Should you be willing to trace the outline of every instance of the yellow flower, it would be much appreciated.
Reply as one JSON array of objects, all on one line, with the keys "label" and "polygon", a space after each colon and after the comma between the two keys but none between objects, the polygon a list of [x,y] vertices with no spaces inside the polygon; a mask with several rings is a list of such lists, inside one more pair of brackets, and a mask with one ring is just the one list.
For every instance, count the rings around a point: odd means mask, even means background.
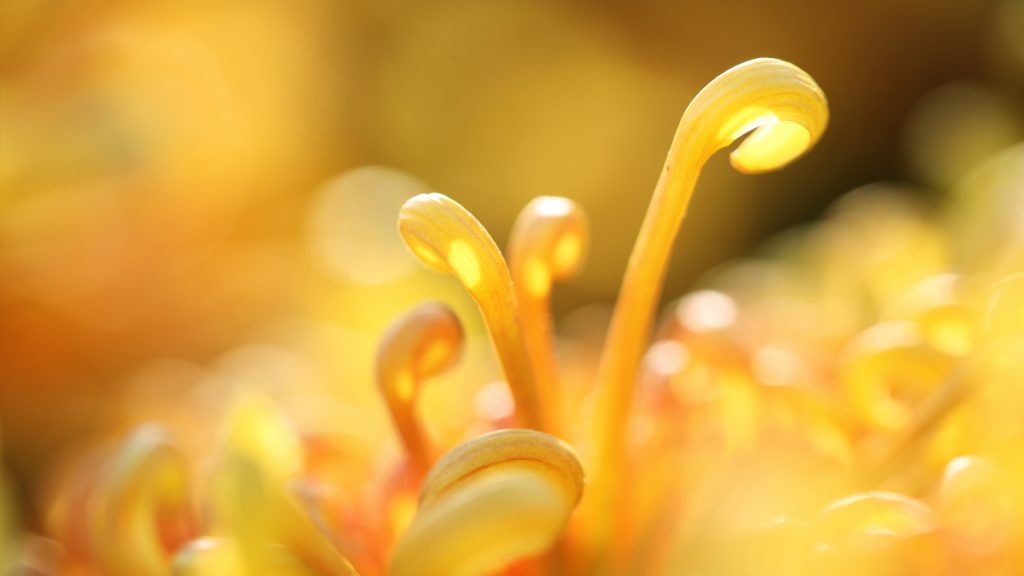
[{"label": "yellow flower", "polygon": [[[657,329],[655,316],[669,257],[703,166],[714,153],[745,136],[729,157],[735,169],[748,174],[780,169],[813,148],[829,121],[825,96],[807,72],[780,60],[758,58],[722,73],[695,97],[682,117],[626,272],[602,350],[560,358],[549,306],[554,283],[569,281],[583,265],[590,233],[582,209],[568,198],[542,197],[527,205],[512,232],[508,262],[481,223],[456,201],[437,193],[416,195],[401,208],[397,225],[407,247],[423,265],[454,276],[479,305],[515,409],[481,424],[487,431],[452,447],[433,437],[416,408],[424,383],[450,367],[460,356],[465,332],[454,311],[430,301],[399,317],[379,345],[375,377],[404,450],[400,458],[361,463],[333,440],[302,434],[269,396],[250,391],[236,394],[216,436],[196,450],[184,450],[167,430],[148,425],[68,473],[49,508],[49,533],[65,547],[59,573],[216,575],[227,574],[386,574],[403,575],[552,574],[1012,574],[1024,558],[1024,387],[1024,238],[1017,229],[962,238],[950,230],[975,230],[997,220],[1002,201],[978,199],[972,210],[933,217],[901,193],[885,186],[856,190],[822,221],[785,237],[766,258],[724,266],[698,290],[674,303]],[[979,170],[1000,175],[1016,205],[1024,206],[1024,149],[1018,146]],[[352,494],[339,489],[354,466],[379,468],[373,482]],[[956,259],[960,242],[989,252],[983,260]],[[581,364],[598,366],[595,383],[575,381]]]}]

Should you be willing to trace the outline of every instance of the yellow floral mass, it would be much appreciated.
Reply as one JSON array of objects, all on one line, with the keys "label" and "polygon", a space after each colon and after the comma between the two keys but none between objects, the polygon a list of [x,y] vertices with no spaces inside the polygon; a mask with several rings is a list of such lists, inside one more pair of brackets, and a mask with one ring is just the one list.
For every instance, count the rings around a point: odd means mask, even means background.
[{"label": "yellow floral mass", "polygon": [[[250,242],[239,259],[218,222],[254,218],[274,236],[277,218],[247,214],[228,193],[211,202],[195,199],[223,184],[244,195],[231,166],[203,165],[206,149],[153,166],[110,182],[72,175],[95,167],[94,146],[65,139],[63,175],[91,182],[90,201],[31,204],[12,192],[18,220],[4,214],[1,272],[18,283],[12,290],[72,312],[68,326],[103,324],[103,338],[141,358],[116,389],[5,383],[0,457],[15,449],[19,475],[0,474],[0,568],[15,574],[110,576],[694,574],[709,575],[1019,575],[1024,564],[1024,224],[1024,126],[1015,110],[981,91],[955,86],[939,91],[915,118],[910,158],[940,193],[930,201],[906,186],[885,182],[857,186],[808,223],[783,231],[751,255],[716,265],[681,295],[663,293],[674,250],[694,250],[680,235],[695,218],[690,201],[717,192],[700,176],[720,150],[743,176],[797,168],[840,119],[817,81],[797,65],[776,58],[755,58],[729,68],[696,91],[680,120],[638,233],[597,228],[576,197],[541,194],[523,205],[503,247],[464,204],[395,169],[359,167],[320,187],[308,213],[306,257],[320,267],[315,275],[271,242]],[[74,327],[59,342],[35,309],[4,306],[6,374],[44,375],[71,365],[83,380],[106,358]],[[633,246],[615,300],[560,314],[557,293],[607,254],[594,250],[604,235]],[[56,257],[107,254],[102,243],[125,244],[119,259],[163,254],[161,264],[141,263],[136,281],[176,287],[135,300],[131,282],[104,277],[103,259],[68,260],[60,272],[45,268]],[[229,342],[253,311],[293,297],[301,304],[252,329],[257,336],[200,362],[184,361],[190,341]],[[29,168],[28,137],[15,125],[4,129],[4,188],[46,172]],[[119,46],[132,36],[112,32],[89,49],[117,53],[130,72],[111,73],[110,83],[146,75]],[[246,152],[232,157],[244,166],[278,143],[225,139],[204,144]],[[163,210],[192,210],[191,228],[144,235]],[[214,115],[227,124],[263,115],[276,96],[261,94],[244,110]],[[109,208],[146,219],[103,236]],[[51,227],[69,238],[89,237],[96,246],[36,243]],[[190,49],[155,35],[142,48],[180,57]],[[135,318],[165,328],[132,343]],[[182,324],[217,317],[209,333],[183,331]],[[136,208],[113,200],[116,189],[140,194]],[[170,120],[152,135],[188,139]],[[136,104],[167,93],[139,84]],[[195,106],[216,106],[222,96],[199,94]],[[257,12],[250,16],[277,33],[287,33]],[[346,278],[341,292],[317,273]],[[289,183],[286,161],[269,171]],[[181,204],[175,189],[200,195]],[[213,73],[198,65],[185,75]]]}]

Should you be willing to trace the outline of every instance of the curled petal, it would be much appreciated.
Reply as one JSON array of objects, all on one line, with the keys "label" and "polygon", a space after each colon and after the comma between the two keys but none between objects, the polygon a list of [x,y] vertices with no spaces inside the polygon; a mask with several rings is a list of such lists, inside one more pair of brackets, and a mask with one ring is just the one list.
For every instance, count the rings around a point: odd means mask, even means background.
[{"label": "curled petal", "polygon": [[425,265],[434,270],[453,274],[474,298],[484,317],[515,400],[518,415],[525,426],[545,430],[545,420],[538,394],[518,315],[518,303],[507,266],[496,244],[476,218],[456,202],[441,194],[432,193],[419,195],[407,201],[400,211],[398,226],[401,236],[412,253]]},{"label": "curled petal", "polygon": [[559,401],[559,382],[550,306],[551,283],[568,281],[577,274],[584,258],[589,240],[588,224],[585,214],[577,204],[566,198],[545,196],[534,199],[521,212],[512,231],[509,250],[511,272],[519,302],[524,335],[532,363],[535,368],[539,395],[548,414],[554,415],[551,425],[562,420],[561,405]]},{"label": "curled petal", "polygon": [[450,308],[440,303],[431,302],[423,304],[408,312],[394,322],[383,339],[378,351],[376,366],[377,383],[386,401],[393,420],[405,446],[410,461],[420,474],[425,473],[431,462],[430,448],[415,415],[415,400],[422,381],[440,373],[454,362],[461,350],[464,335],[461,324]]},{"label": "curled petal", "polygon": [[757,173],[781,168],[809,150],[820,138],[828,121],[828,107],[824,94],[809,75],[793,64],[775,59],[756,59],[736,66],[713,80],[697,95],[684,112],[629,261],[603,351],[598,380],[599,392],[597,450],[601,457],[596,477],[597,504],[608,511],[600,516],[594,527],[605,535],[597,537],[600,547],[611,531],[611,512],[625,452],[625,435],[636,373],[649,337],[672,246],[687,209],[702,166],[716,152],[747,133],[752,132],[731,154],[731,164],[742,173]]},{"label": "curled petal", "polygon": [[521,298],[524,293],[539,299],[547,296],[553,281],[563,282],[571,279],[577,274],[586,252],[589,236],[587,220],[581,208],[571,200],[560,197],[542,196],[531,201],[520,214],[513,229],[510,241],[510,254],[511,272]]},{"label": "curled petal", "polygon": [[583,491],[583,470],[573,448],[552,436],[527,429],[508,429],[485,434],[450,451],[436,465],[424,481],[421,490],[420,505],[426,507],[448,492],[458,487],[460,482],[476,474],[496,466],[503,466],[515,461],[521,464],[543,465],[562,486],[575,505]]},{"label": "curled petal", "polygon": [[555,543],[581,496],[584,482],[582,468],[572,449],[552,436],[529,430],[502,430],[485,435],[459,446],[440,459],[425,480],[421,492],[420,509],[412,526],[395,547],[390,573],[394,575],[475,575],[492,573],[510,562],[542,552]]},{"label": "curled petal", "polygon": [[828,122],[828,108],[825,96],[814,80],[803,70],[787,62],[769,58],[760,58],[743,63],[725,72],[710,83],[697,95],[685,112],[675,139],[676,144],[692,137],[702,145],[698,157],[705,161],[718,150],[749,133],[748,137],[730,154],[730,161],[734,168],[743,173],[758,173],[780,169],[801,156],[813,147],[823,134]]}]

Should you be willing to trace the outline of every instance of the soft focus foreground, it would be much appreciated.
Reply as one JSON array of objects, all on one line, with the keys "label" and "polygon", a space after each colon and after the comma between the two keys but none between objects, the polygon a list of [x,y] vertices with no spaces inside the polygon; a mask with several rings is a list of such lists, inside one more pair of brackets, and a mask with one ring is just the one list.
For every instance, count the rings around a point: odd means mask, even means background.
[{"label": "soft focus foreground", "polygon": [[[1024,544],[1024,327],[1024,161],[1018,110],[977,86],[952,86],[929,97],[910,124],[909,157],[918,175],[943,193],[939,202],[887,183],[855,189],[815,223],[779,236],[754,259],[720,266],[653,322],[668,257],[700,169],[715,150],[745,136],[730,160],[743,173],[781,168],[815,144],[828,120],[823,95],[806,73],[779,61],[761,60],[732,70],[703,91],[686,112],[635,248],[614,313],[591,306],[563,318],[557,338],[552,330],[551,291],[580,272],[593,234],[579,204],[547,195],[524,207],[503,255],[482,225],[459,203],[394,170],[371,168],[351,172],[321,189],[307,216],[310,260],[348,283],[325,282],[273,241],[232,246],[210,225],[245,216],[212,189],[235,189],[242,195],[287,181],[239,184],[230,165],[200,166],[207,153],[123,172],[117,181],[54,171],[66,183],[106,192],[111,204],[18,201],[18,219],[4,215],[5,277],[15,281],[13,294],[37,297],[38,309],[4,305],[5,373],[36,375],[75,369],[84,384],[110,360],[87,347],[97,325],[105,336],[97,351],[117,341],[140,365],[116,398],[97,403],[94,385],[41,389],[5,380],[3,455],[48,446],[87,421],[90,434],[62,444],[62,454],[36,459],[32,500],[0,476],[0,563],[44,574],[525,574],[544,573],[1015,574]],[[98,259],[113,244],[145,258],[118,300]],[[254,333],[242,345],[202,364],[159,358],[243,331]],[[149,246],[134,245],[166,211],[188,208],[190,225]],[[244,326],[253,310],[300,295],[302,303],[261,326]],[[262,158],[259,138],[224,143],[243,167]],[[406,246],[426,267],[454,275],[457,285],[419,271],[393,235],[395,218]],[[364,334],[401,308],[410,308],[378,342]],[[138,282],[176,288],[143,292],[186,300],[138,302]],[[57,313],[88,328],[56,331],[38,316]],[[13,161],[5,144],[5,175],[48,174]],[[28,242],[57,232],[98,244]],[[166,341],[129,327],[168,325]],[[116,201],[126,188],[138,191],[138,206]],[[450,303],[416,304],[426,293]],[[182,204],[183,189],[203,196]],[[139,230],[110,224],[124,218]]]}]

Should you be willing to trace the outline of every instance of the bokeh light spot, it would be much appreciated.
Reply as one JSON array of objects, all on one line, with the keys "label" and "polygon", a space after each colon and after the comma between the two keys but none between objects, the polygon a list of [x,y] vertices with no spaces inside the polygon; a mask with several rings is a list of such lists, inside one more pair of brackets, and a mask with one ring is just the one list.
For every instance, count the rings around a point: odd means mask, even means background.
[{"label": "bokeh light spot", "polygon": [[394,226],[394,218],[405,201],[411,197],[428,191],[427,186],[418,180],[395,170],[374,166],[353,170],[326,184],[312,201],[309,219],[310,245],[317,258],[329,270],[343,279],[364,284],[382,284],[398,280],[415,269],[415,263],[406,257],[405,249]]},{"label": "bokeh light spot", "polygon": [[678,304],[676,313],[679,323],[687,329],[693,332],[705,332],[724,329],[734,324],[737,316],[737,310],[736,303],[728,296],[720,292],[712,291],[698,291],[688,296]]}]

